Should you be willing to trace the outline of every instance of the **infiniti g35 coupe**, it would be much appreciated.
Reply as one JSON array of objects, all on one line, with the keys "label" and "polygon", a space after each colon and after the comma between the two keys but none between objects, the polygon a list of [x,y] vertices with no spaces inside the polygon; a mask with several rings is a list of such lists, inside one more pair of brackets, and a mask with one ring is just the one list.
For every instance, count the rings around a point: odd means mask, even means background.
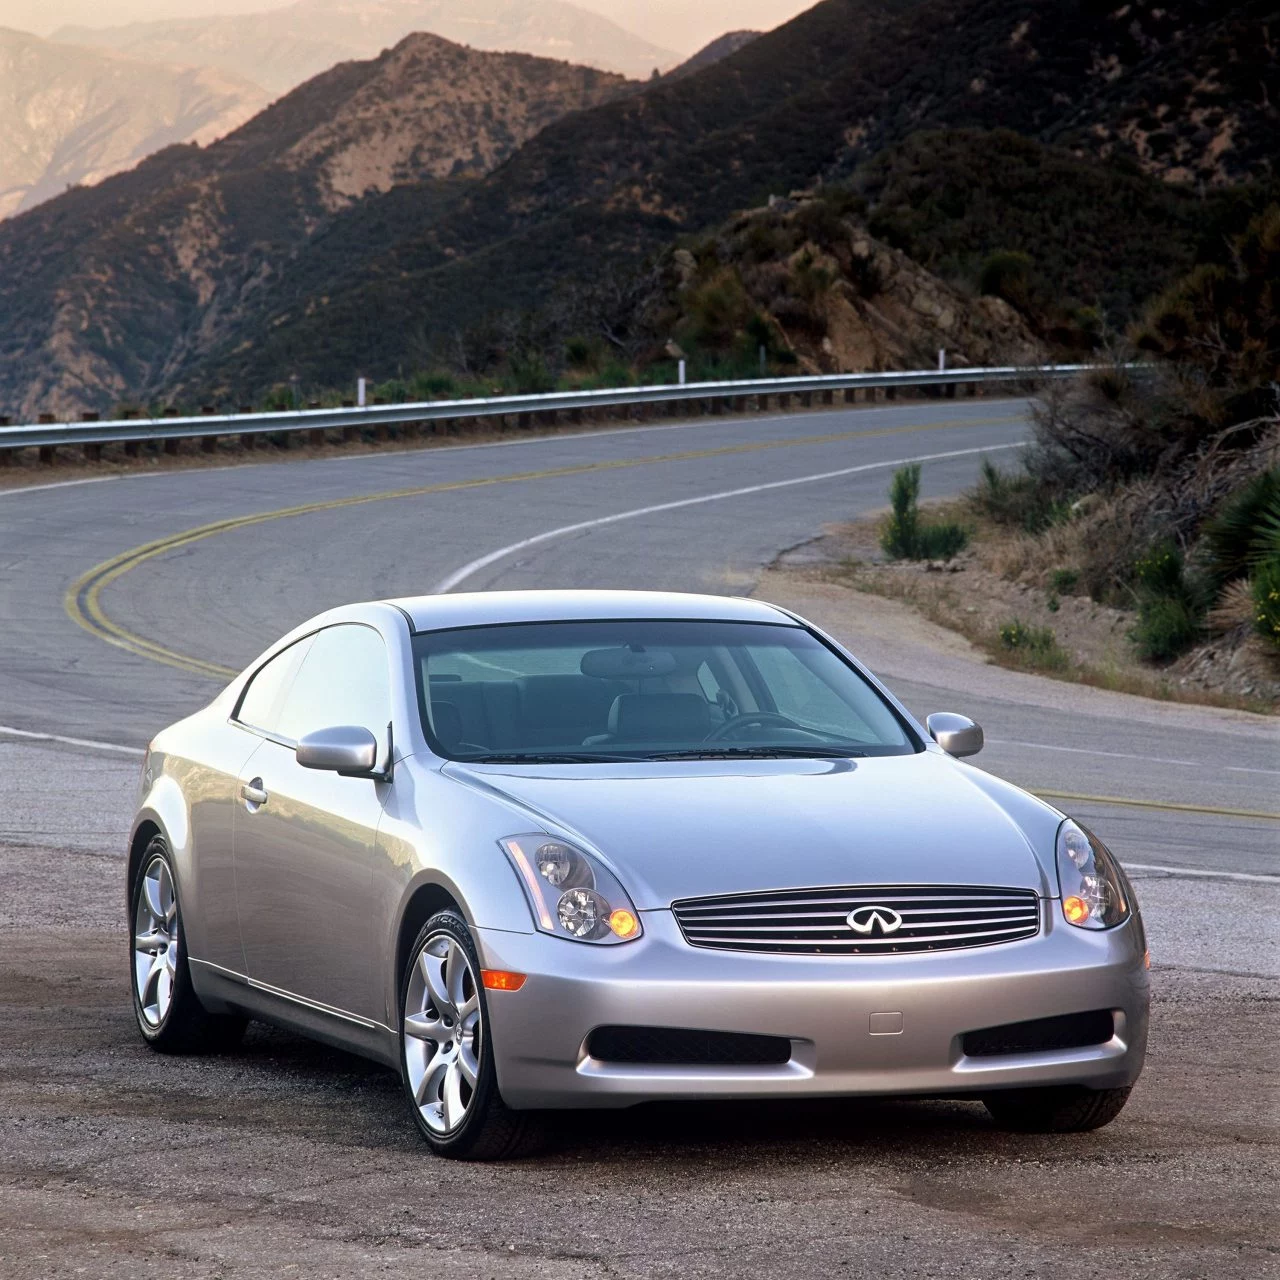
[{"label": "infiniti g35 coupe", "polygon": [[148,748],[128,862],[132,986],[137,1027],[155,1050],[184,1053],[233,1045],[249,1018],[263,1019],[397,1068],[421,1134],[439,1155],[497,1159],[527,1146],[547,1109],[623,1107],[649,1100],[905,1095],[979,1099],[1003,1127],[1058,1132],[1097,1128],[1117,1116],[1143,1066],[1148,1018],[1147,946],[1132,889],[1117,861],[1094,835],[1036,798],[957,759],[981,749],[982,730],[959,715],[936,714],[922,727],[842,646],[787,611],[751,600],[625,592],[536,592],[430,597],[345,607],[316,618],[274,644],[205,709],[162,732]]}]

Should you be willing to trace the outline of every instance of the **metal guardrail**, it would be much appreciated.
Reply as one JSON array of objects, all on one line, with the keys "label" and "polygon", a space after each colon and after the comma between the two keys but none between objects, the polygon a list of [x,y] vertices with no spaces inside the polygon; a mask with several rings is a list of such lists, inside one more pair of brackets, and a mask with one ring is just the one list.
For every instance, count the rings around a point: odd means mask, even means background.
[{"label": "metal guardrail", "polygon": [[678,407],[683,404],[710,404],[715,412],[741,400],[754,399],[761,410],[775,397],[784,409],[797,397],[808,407],[821,395],[824,403],[833,403],[835,392],[845,392],[845,402],[853,402],[859,390],[895,397],[898,390],[939,387],[954,395],[957,387],[1036,382],[1071,377],[1098,367],[1090,365],[1058,365],[1050,366],[977,368],[832,375],[687,384],[673,384],[534,395],[243,414],[70,422],[0,427],[0,451],[37,446],[48,453],[61,446],[100,447],[107,444],[202,439],[210,449],[219,437],[239,436],[252,445],[252,437],[269,433],[314,432],[317,443],[327,431],[340,429],[351,435],[360,429],[517,416],[531,424],[534,416],[570,413],[576,418],[598,410],[650,406]]}]

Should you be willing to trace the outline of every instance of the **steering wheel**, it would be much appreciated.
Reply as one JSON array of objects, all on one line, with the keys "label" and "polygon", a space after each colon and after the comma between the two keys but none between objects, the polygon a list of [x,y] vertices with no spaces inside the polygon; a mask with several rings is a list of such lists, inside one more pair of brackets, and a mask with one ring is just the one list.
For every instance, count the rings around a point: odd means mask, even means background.
[{"label": "steering wheel", "polygon": [[714,729],[705,737],[704,742],[716,742],[735,735],[737,731],[750,725],[777,725],[805,733],[804,727],[781,713],[766,711],[758,711],[736,715]]}]

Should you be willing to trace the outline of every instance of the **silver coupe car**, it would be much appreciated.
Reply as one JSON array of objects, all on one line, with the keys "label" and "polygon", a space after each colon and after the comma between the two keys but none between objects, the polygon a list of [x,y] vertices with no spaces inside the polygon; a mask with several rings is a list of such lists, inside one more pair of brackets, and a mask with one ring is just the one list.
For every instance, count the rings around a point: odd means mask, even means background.
[{"label": "silver coupe car", "polygon": [[923,727],[841,645],[791,613],[754,600],[630,592],[524,592],[431,597],[351,606],[318,617],[274,644],[205,709],[160,733],[147,751],[128,861],[132,986],[138,1030],[157,1051],[190,1052],[232,1045],[254,1017],[385,1063],[401,1073],[415,1123],[439,1155],[502,1158],[528,1146],[549,1109],[627,1106],[649,1100],[905,1095],[979,1099],[1002,1127],[1059,1132],[1097,1128],[1117,1116],[1143,1066],[1148,1020],[1147,946],[1132,887],[1098,838],[1040,800],[957,759],[981,749],[982,730],[959,715],[937,714]]}]

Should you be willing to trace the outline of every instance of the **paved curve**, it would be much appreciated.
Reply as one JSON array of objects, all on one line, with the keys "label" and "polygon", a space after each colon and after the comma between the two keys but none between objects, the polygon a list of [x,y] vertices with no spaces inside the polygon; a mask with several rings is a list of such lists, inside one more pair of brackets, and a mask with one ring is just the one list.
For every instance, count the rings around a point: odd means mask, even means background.
[{"label": "paved curve", "polygon": [[[925,458],[925,495],[953,493],[972,479],[983,456],[1011,459],[1026,430],[1025,404],[1009,400],[911,405],[556,435],[487,445],[136,476],[0,493],[0,723],[24,731],[138,746],[159,726],[207,700],[227,671],[240,668],[277,635],[318,610],[352,599],[416,594],[445,582],[469,589],[532,586],[628,586],[747,593],[763,565],[828,522],[882,506],[891,468],[907,458]],[[947,704],[980,717],[994,741],[983,764],[1025,785],[1059,792],[1254,813],[1273,813],[1280,766],[1273,729],[1256,718],[1097,696],[1037,681],[1053,695],[1028,701],[976,696],[961,684],[895,683],[917,712]],[[1106,808],[1118,828],[1157,835],[1134,844],[1130,859],[1255,874],[1278,871],[1276,823],[1206,812],[1192,815]],[[48,807],[36,796],[36,808],[11,836],[48,827]],[[484,564],[495,551],[532,540],[533,544]]]}]

